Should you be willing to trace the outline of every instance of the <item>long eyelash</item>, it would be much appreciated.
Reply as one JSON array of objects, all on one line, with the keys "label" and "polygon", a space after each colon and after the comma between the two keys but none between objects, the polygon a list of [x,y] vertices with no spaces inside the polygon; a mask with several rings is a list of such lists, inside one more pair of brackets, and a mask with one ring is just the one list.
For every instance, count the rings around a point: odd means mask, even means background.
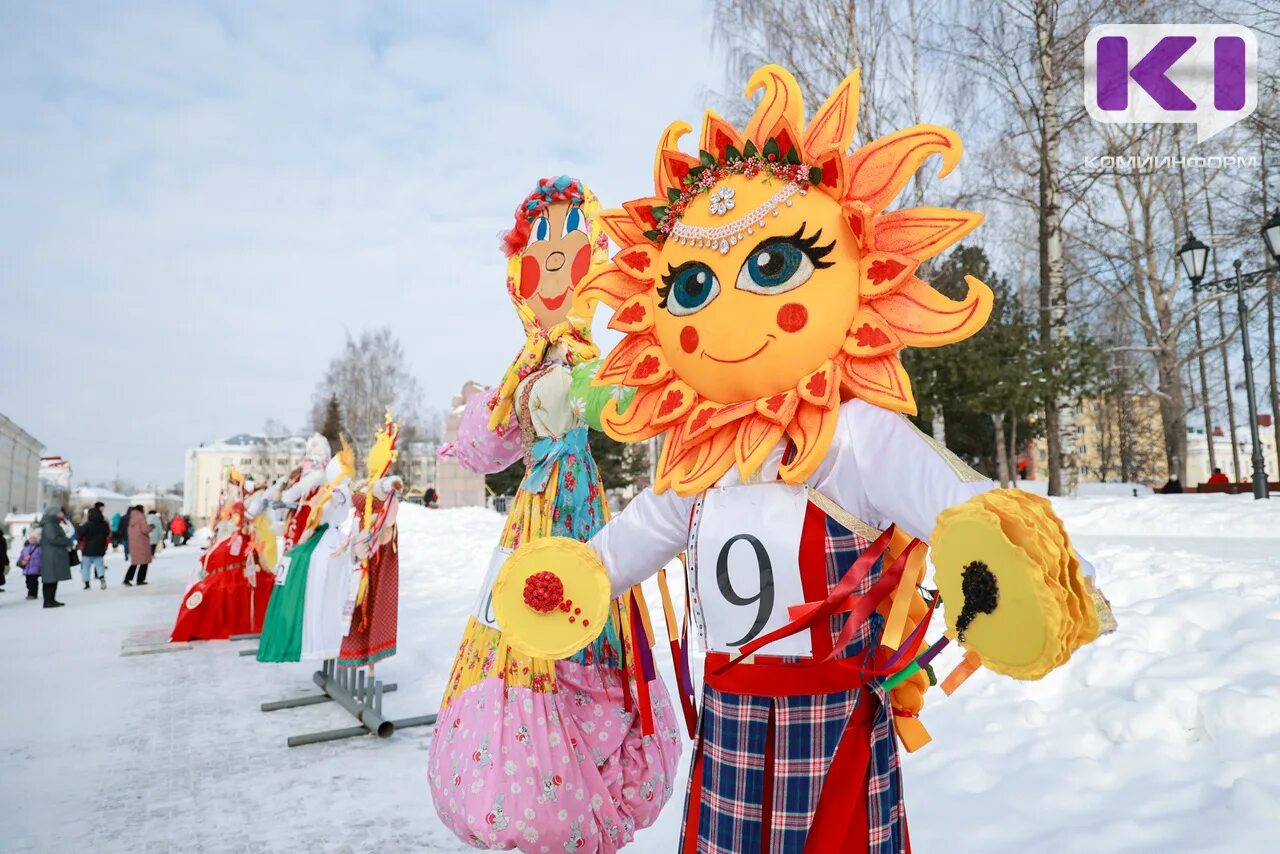
[{"label": "long eyelash", "polygon": [[787,243],[797,246],[804,252],[816,269],[823,269],[833,266],[834,262],[824,261],[833,249],[835,245],[835,240],[824,246],[816,246],[823,233],[820,227],[810,238],[802,235],[808,223],[803,223],[792,235],[772,237],[762,242],[753,250],[753,254],[762,250],[771,245]]},{"label": "long eyelash", "polygon": [[834,250],[835,240],[824,246],[816,246],[822,235],[821,227],[810,237],[801,236],[808,223],[802,223],[795,233],[786,238],[800,246],[817,269],[823,269],[833,266],[835,262],[823,261]]},{"label": "long eyelash", "polygon": [[667,300],[672,286],[664,275],[662,283],[656,286],[656,291],[659,297],[658,307],[665,309],[667,306]]}]

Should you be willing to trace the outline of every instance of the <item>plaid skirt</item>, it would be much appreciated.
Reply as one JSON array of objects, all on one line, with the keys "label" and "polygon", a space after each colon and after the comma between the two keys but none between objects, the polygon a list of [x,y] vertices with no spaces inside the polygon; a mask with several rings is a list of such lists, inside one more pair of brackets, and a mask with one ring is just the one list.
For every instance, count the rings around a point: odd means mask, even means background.
[{"label": "plaid skirt", "polygon": [[[862,685],[833,690],[842,677],[821,678],[814,673],[832,674],[832,666],[815,667],[790,659],[759,656],[755,662],[738,664],[718,679],[713,672],[728,657],[710,654],[685,815],[684,852],[691,854],[799,854],[808,850],[897,854],[909,851],[898,759],[888,699],[878,687]],[[815,531],[821,532],[826,558],[828,584],[833,586],[870,543],[827,516]],[[845,669],[872,664],[884,619],[873,613],[841,655]],[[866,593],[884,569],[879,563],[855,593]],[[785,683],[803,684],[812,679],[813,693],[790,691]],[[847,614],[831,618],[832,637],[838,636]],[[840,839],[834,848],[816,840]],[[812,834],[816,847],[805,849]]]}]

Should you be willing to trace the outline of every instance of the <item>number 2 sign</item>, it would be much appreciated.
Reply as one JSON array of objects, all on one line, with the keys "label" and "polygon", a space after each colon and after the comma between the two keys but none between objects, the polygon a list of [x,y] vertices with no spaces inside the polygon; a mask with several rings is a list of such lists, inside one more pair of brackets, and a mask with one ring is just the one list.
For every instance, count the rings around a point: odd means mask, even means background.
[{"label": "number 2 sign", "polygon": [[[733,652],[756,637],[788,624],[788,607],[805,602],[799,568],[799,546],[808,502],[804,487],[771,482],[708,490],[695,520],[689,572],[694,614],[708,651]],[[760,654],[811,657],[812,649],[808,631],[766,645]]]}]

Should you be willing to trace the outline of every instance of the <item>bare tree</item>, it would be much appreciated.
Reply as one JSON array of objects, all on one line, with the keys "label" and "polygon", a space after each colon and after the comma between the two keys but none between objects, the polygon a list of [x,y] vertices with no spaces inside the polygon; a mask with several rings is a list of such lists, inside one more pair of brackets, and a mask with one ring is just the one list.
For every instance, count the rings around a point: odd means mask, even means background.
[{"label": "bare tree", "polygon": [[348,333],[342,352],[334,358],[314,391],[310,422],[314,430],[321,430],[330,399],[336,396],[340,404],[344,426],[356,450],[362,454],[371,447],[376,433],[383,426],[385,413],[390,410],[403,427],[405,439],[416,437],[421,428],[420,394],[417,382],[408,367],[402,345],[389,328],[362,331],[357,337]]},{"label": "bare tree", "polygon": [[269,440],[278,440],[289,437],[293,432],[290,428],[281,421],[273,417],[268,417],[264,422],[262,428],[263,435]]},{"label": "bare tree", "polygon": [[715,37],[727,46],[733,77],[744,80],[760,66],[770,63],[782,64],[795,76],[809,105],[820,105],[836,85],[854,69],[861,69],[861,95],[859,103],[858,136],[864,142],[881,135],[884,106],[897,100],[887,84],[891,82],[886,60],[894,19],[885,0],[714,0]]}]

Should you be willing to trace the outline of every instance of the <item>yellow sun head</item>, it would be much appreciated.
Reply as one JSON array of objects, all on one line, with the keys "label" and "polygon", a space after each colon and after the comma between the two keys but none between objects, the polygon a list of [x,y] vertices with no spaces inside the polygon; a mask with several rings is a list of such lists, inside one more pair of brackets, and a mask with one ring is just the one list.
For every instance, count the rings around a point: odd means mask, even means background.
[{"label": "yellow sun head", "polygon": [[596,377],[599,384],[622,383],[639,389],[625,415],[613,403],[604,410],[604,428],[617,439],[635,441],[667,432],[655,487],[690,494],[708,488],[735,464],[749,478],[784,436],[796,445],[781,471],[784,481],[799,483],[815,469],[830,443],[841,402],[856,396],[897,411],[915,413],[914,399],[897,353],[905,346],[938,346],[968,337],[984,325],[991,309],[991,291],[972,277],[967,298],[952,302],[914,275],[919,264],[957,241],[981,222],[981,214],[942,208],[912,208],[886,213],[886,209],[927,157],[939,154],[944,176],[960,160],[961,142],[950,129],[921,125],[884,137],[848,155],[857,113],[858,73],[847,77],[806,125],[799,87],[787,70],[768,65],[751,77],[746,94],[764,90],[755,113],[742,132],[707,110],[697,158],[677,148],[690,126],[675,122],[662,136],[655,163],[655,195],[600,214],[601,225],[621,248],[608,266],[589,276],[580,290],[579,302],[603,301],[616,310],[610,326],[625,334]]}]

